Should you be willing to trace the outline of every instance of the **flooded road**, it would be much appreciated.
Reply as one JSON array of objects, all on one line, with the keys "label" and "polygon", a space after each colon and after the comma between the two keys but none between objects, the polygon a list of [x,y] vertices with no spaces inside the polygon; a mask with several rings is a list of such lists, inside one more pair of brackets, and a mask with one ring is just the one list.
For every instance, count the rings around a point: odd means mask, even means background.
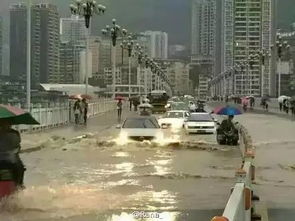
[{"label": "flooded road", "polygon": [[[126,143],[126,141],[118,139],[118,131],[114,126],[98,135],[90,134],[70,140],[54,137],[46,143],[46,147],[35,152],[25,153],[22,156],[28,169],[25,177],[26,189],[15,196],[9,202],[1,207],[1,220],[10,221],[44,221],[67,220],[71,221],[93,220],[122,221],[137,220],[132,213],[136,211],[149,211],[156,212],[161,219],[170,221],[195,220],[205,221],[210,220],[213,216],[221,214],[229,197],[230,189],[234,184],[235,180],[234,175],[235,169],[239,167],[241,162],[239,149],[235,147],[217,146],[214,135],[187,135],[182,132],[175,132],[166,131],[166,139],[159,143],[141,142]],[[268,207],[271,221],[284,220],[289,221],[293,220],[295,208],[295,173],[294,146],[295,142],[294,133],[295,125],[293,121],[273,116],[258,114],[246,114],[235,118],[248,128],[256,147],[256,178],[255,191]],[[286,218],[283,214],[289,214]]]},{"label": "flooded road", "polygon": [[191,216],[206,220],[215,215],[211,209],[223,209],[229,194],[229,190],[234,182],[234,170],[241,164],[240,153],[238,147],[221,147],[215,144],[215,135],[186,135],[181,132],[168,136],[166,141],[157,144],[146,142],[140,143],[136,142],[126,143],[117,139],[118,130],[111,128],[102,136],[90,136],[70,141],[55,138],[55,142],[48,147],[36,152],[26,153],[22,156],[27,167],[27,171],[25,179],[26,189],[17,195],[2,210],[1,218],[5,216],[5,220],[61,220],[61,218],[68,218],[65,220],[83,220],[87,217],[93,217],[88,220],[133,220],[132,211],[158,211],[163,220],[188,220]]}]

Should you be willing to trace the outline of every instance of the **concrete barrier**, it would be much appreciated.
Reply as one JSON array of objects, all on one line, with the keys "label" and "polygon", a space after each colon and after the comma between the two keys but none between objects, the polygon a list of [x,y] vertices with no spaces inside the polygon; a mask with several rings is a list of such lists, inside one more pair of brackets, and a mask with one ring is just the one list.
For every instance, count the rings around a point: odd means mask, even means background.
[{"label": "concrete barrier", "polygon": [[255,167],[254,163],[255,153],[251,137],[245,127],[241,126],[240,129],[241,142],[240,147],[241,147],[242,163],[241,167],[236,171],[236,177],[237,181],[233,188],[226,206],[222,216],[216,216],[210,220],[213,221],[248,221],[254,220],[261,220],[261,217],[255,213],[255,205],[252,201],[256,198],[253,195],[253,188],[252,184],[255,179]]}]

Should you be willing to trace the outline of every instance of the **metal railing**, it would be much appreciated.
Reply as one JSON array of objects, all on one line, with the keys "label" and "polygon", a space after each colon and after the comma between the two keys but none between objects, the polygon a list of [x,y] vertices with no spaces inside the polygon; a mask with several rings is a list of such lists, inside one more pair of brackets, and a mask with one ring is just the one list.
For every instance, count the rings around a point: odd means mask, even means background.
[{"label": "metal railing", "polygon": [[[63,126],[74,122],[74,116],[73,105],[74,104],[70,103],[66,105],[63,104],[57,107],[34,107],[30,110],[32,115],[41,125],[21,125],[15,127],[21,132],[41,130],[53,128]],[[102,99],[93,103],[89,103],[88,108],[88,117],[90,118],[95,116],[101,113],[104,113],[116,109],[116,103],[114,100],[106,99]]]},{"label": "metal railing", "polygon": [[253,197],[253,190],[252,183],[255,178],[255,171],[254,160],[255,156],[254,149],[250,135],[245,127],[241,126],[240,130],[241,140],[241,151],[243,162],[241,167],[236,172],[236,177],[237,181],[233,188],[226,206],[222,216],[218,216],[214,217],[211,221],[251,221],[255,216],[255,220],[261,220],[261,217],[255,213],[255,204],[252,202],[258,197]]}]

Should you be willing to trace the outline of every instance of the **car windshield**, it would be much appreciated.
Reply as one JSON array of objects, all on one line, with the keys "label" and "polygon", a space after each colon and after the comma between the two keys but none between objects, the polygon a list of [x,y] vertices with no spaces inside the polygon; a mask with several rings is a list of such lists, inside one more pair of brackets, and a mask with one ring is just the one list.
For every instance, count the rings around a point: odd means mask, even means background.
[{"label": "car windshield", "polygon": [[188,121],[192,121],[205,122],[211,122],[213,121],[212,117],[208,114],[193,114],[189,117]]},{"label": "car windshield", "polygon": [[187,109],[187,106],[184,104],[186,103],[180,102],[176,103],[172,103],[171,105],[172,109],[177,110],[183,110]]},{"label": "car windshield", "polygon": [[168,112],[167,114],[166,112],[165,118],[183,118],[183,112]]},{"label": "car windshield", "polygon": [[152,120],[151,118],[131,118],[126,120],[123,125],[123,128],[130,128],[128,129],[135,128],[160,128],[156,120]]}]

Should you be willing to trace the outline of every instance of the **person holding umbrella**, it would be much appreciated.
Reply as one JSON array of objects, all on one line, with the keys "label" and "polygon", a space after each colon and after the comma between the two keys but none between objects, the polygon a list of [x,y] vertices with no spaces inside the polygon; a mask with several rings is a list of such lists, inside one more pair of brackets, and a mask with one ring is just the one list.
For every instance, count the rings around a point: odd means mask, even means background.
[{"label": "person holding umbrella", "polygon": [[83,97],[81,104],[81,110],[83,114],[84,123],[86,126],[87,122],[88,107],[88,104],[85,97],[84,99]]},{"label": "person holding umbrella", "polygon": [[123,104],[121,99],[119,99],[117,105],[118,120],[119,122],[121,120],[122,114],[122,110]]},{"label": "person holding umbrella", "polygon": [[79,124],[80,120],[80,116],[82,112],[81,104],[81,100],[80,99],[76,99],[78,100],[74,103],[73,111],[74,109],[75,123],[75,124]]},{"label": "person holding umbrella", "polygon": [[14,175],[14,180],[17,186],[22,188],[23,186],[25,167],[19,155],[21,147],[21,138],[20,133],[16,130],[12,128],[12,125],[26,124],[28,125],[39,124],[31,115],[30,113],[26,112],[21,109],[15,107],[4,105],[0,105],[0,157],[10,161],[13,166],[12,171],[13,169]]},{"label": "person holding umbrella", "polygon": [[243,113],[238,109],[239,108],[228,106],[221,106],[223,107],[218,107],[214,109],[213,113],[217,114],[218,115],[223,115],[228,116],[228,118],[223,120],[221,124],[217,123],[220,125],[217,129],[217,140],[219,144],[237,145],[238,143],[239,138],[239,134],[238,130],[233,122],[234,115],[239,115]]},{"label": "person holding umbrella", "polygon": [[15,180],[18,186],[23,187],[24,175],[25,170],[26,170],[24,165],[19,155],[19,152],[21,148],[21,138],[20,133],[12,128],[12,124],[7,120],[3,119],[0,119],[0,151],[0,155],[2,155],[1,153],[11,153],[12,157],[15,161],[13,170],[15,175]]}]

